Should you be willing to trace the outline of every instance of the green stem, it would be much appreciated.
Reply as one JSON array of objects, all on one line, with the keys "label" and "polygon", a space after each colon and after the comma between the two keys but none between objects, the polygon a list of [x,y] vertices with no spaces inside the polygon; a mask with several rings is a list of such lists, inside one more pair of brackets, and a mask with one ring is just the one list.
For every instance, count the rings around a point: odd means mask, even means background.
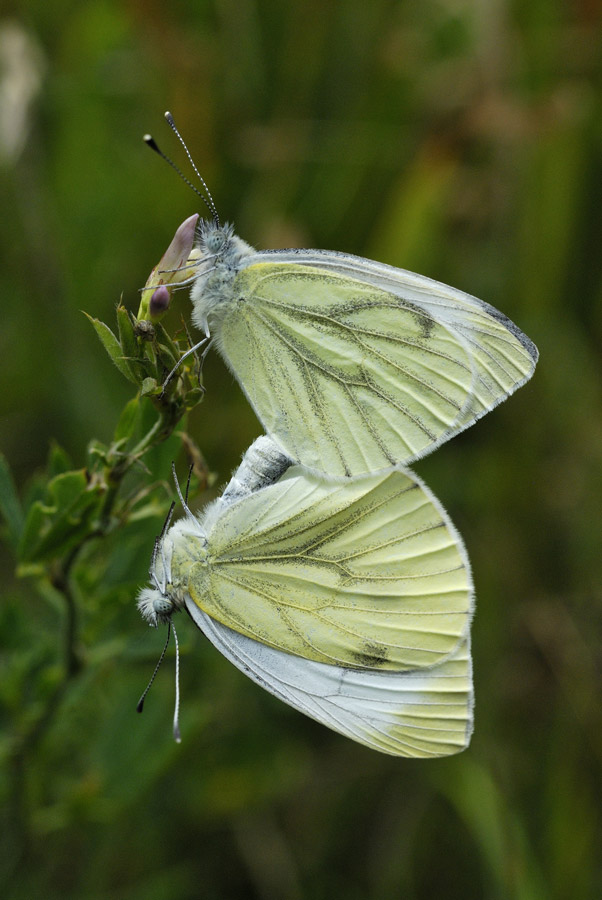
[{"label": "green stem", "polygon": [[130,455],[132,457],[137,458],[145,452],[152,444],[154,439],[157,435],[161,434],[162,430],[169,427],[168,418],[162,413],[157,419],[155,423],[152,427],[133,449]]}]

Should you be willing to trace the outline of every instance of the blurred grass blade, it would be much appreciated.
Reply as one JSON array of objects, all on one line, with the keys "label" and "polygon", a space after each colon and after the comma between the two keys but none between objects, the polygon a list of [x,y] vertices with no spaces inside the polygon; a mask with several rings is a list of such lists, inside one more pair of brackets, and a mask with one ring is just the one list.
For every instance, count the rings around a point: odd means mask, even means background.
[{"label": "blurred grass blade", "polygon": [[511,897],[515,900],[548,900],[549,896],[546,891],[534,850],[510,798],[506,798],[485,766],[468,758],[463,758],[457,765],[453,778],[442,776],[442,770],[434,774],[434,780],[464,821],[489,868],[498,890],[497,897]]},{"label": "blurred grass blade", "polygon": [[0,454],[0,510],[7,526],[7,534],[10,543],[15,549],[18,545],[24,522],[24,516],[10,468],[3,454]]}]

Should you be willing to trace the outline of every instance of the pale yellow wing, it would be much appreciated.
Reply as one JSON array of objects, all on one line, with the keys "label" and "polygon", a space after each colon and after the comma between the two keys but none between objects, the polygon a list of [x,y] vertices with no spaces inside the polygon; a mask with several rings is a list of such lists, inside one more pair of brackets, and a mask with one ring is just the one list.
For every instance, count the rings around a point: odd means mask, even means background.
[{"label": "pale yellow wing", "polygon": [[469,743],[473,728],[473,691],[469,636],[462,640],[452,655],[442,663],[429,668],[401,672],[360,670],[324,664],[282,652],[238,633],[211,618],[188,600],[187,606],[195,622],[216,648],[244,673],[281,700],[336,731],[375,750],[396,756],[418,758],[434,758],[461,752]]},{"label": "pale yellow wing", "polygon": [[308,257],[313,264],[271,261],[287,254],[256,254],[266,260],[248,265],[237,274],[232,287],[238,302],[231,304],[216,333],[220,349],[241,384],[266,431],[298,462],[332,475],[352,475],[378,471],[420,457],[472,423],[507,396],[533,372],[537,350],[510,321],[485,304],[426,279],[385,266],[390,280],[369,279],[352,257],[308,251],[297,258]]},{"label": "pale yellow wing", "polygon": [[399,471],[336,483],[294,466],[277,482],[232,505],[215,520],[209,532],[202,560],[191,567],[187,587],[193,602],[208,615],[227,626],[262,643],[305,658],[341,666],[385,670],[415,669],[440,663],[453,653],[467,632],[472,602],[471,578],[462,541],[444,511],[426,487],[411,473]]}]

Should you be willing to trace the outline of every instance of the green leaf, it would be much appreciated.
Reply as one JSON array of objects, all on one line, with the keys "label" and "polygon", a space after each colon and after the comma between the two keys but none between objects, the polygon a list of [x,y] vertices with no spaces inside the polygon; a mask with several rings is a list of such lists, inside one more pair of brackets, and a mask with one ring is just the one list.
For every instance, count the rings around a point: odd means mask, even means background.
[{"label": "green leaf", "polygon": [[89,444],[87,449],[88,465],[89,469],[94,471],[98,470],[99,466],[109,466],[109,458],[110,448],[106,446],[103,442],[93,439]]},{"label": "green leaf", "polygon": [[140,415],[140,399],[136,397],[127,402],[122,411],[114,433],[114,442],[124,441],[126,442],[130,440],[136,432],[136,428]]},{"label": "green leaf", "polygon": [[54,441],[52,441],[50,446],[47,469],[49,478],[53,477],[73,469],[73,463],[67,452]]},{"label": "green leaf", "polygon": [[119,338],[124,359],[134,379],[139,382],[139,371],[144,372],[144,368],[141,369],[140,351],[138,341],[135,335],[133,324],[128,311],[122,304],[117,309],[117,319]]},{"label": "green leaf", "polygon": [[122,348],[118,340],[110,329],[106,324],[84,312],[86,316],[92,324],[102,344],[112,360],[121,373],[131,382],[136,384],[137,380],[133,375],[126,360],[125,361]]},{"label": "green leaf", "polygon": [[9,541],[13,547],[17,547],[23,527],[24,521],[23,512],[9,466],[3,454],[0,454],[0,510],[6,523]]},{"label": "green leaf", "polygon": [[162,350],[168,353],[174,364],[178,361],[182,353],[178,345],[167,332],[161,323],[158,322],[154,325],[157,342]]},{"label": "green leaf", "polygon": [[141,396],[147,396],[152,394],[157,393],[159,386],[155,378],[148,377],[143,380],[140,393],[141,393]]},{"label": "green leaf", "polygon": [[104,487],[100,482],[91,487],[86,476],[86,470],[78,470],[64,473],[53,478],[48,484],[44,501],[35,501],[29,509],[18,545],[18,553],[21,561],[27,563],[36,563],[63,555],[91,534],[95,526],[95,520],[99,513],[104,496]]}]

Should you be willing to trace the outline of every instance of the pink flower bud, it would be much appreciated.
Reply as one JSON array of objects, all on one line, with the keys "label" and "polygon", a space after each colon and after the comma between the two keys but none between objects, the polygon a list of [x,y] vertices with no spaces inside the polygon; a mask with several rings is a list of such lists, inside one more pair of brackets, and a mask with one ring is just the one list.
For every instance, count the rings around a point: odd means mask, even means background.
[{"label": "pink flower bud", "polygon": [[195,271],[195,265],[200,254],[199,250],[194,245],[196,227],[199,215],[193,214],[184,221],[178,228],[169,246],[159,262],[153,269],[142,292],[142,297],[137,318],[141,320],[161,317],[169,306],[170,294],[170,287],[191,278]]},{"label": "pink flower bud", "polygon": [[167,250],[156,268],[157,274],[166,274],[165,283],[173,283],[181,279],[177,279],[178,270],[185,266],[193,249],[196,227],[199,216],[197,212],[185,220],[178,228]]},{"label": "pink flower bud", "polygon": [[166,285],[160,285],[153,293],[149,302],[149,312],[151,319],[161,315],[168,309],[170,301],[170,295]]}]

